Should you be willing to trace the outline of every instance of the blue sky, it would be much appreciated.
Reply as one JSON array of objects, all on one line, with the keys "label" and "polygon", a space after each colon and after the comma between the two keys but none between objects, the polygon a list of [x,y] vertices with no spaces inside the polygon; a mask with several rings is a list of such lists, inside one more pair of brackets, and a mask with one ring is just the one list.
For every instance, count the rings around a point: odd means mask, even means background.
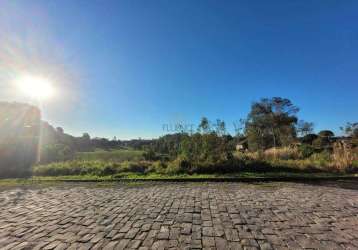
[{"label": "blue sky", "polygon": [[58,91],[56,97],[41,104],[45,120],[56,126],[62,126],[67,132],[77,135],[87,131],[93,136],[125,138],[151,138],[163,135],[162,125],[179,121],[197,124],[203,115],[212,120],[219,118],[225,120],[229,129],[233,129],[233,122],[246,117],[252,102],[263,97],[281,96],[288,98],[300,108],[299,118],[315,123],[315,130],[330,129],[339,132],[339,127],[348,121],[357,121],[358,115],[358,1],[352,1],[193,1],[62,1],[0,1],[0,50],[4,48],[17,56],[0,54],[0,69],[2,73],[0,99],[26,101],[24,97],[11,90],[10,80],[25,71],[48,75],[53,78]]}]

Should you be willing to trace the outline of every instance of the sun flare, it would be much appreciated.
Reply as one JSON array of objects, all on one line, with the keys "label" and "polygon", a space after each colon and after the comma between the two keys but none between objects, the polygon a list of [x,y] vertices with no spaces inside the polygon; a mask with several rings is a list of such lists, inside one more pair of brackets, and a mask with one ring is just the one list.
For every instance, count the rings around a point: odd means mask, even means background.
[{"label": "sun flare", "polygon": [[20,91],[24,94],[33,98],[40,99],[38,100],[47,99],[51,97],[52,97],[54,93],[54,89],[52,84],[48,79],[40,77],[32,76],[23,76],[17,80],[17,85]]}]

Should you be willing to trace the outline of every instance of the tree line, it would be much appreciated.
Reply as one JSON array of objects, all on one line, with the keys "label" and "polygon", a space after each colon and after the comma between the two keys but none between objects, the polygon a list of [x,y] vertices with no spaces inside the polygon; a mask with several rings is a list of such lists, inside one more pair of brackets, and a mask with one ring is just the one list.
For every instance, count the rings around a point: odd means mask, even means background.
[{"label": "tree line", "polygon": [[[220,164],[224,162],[230,163],[235,149],[253,151],[263,151],[270,148],[283,147],[299,144],[304,144],[311,150],[330,150],[333,142],[342,138],[336,137],[332,131],[324,130],[314,134],[314,123],[298,119],[299,108],[292,103],[289,99],[280,97],[272,98],[264,98],[251,104],[251,109],[246,118],[241,120],[242,127],[238,128],[234,135],[228,134],[225,122],[219,119],[212,122],[206,117],[202,118],[196,132],[190,134],[185,132],[164,135],[156,139],[148,140],[143,139],[125,140],[98,138],[93,138],[87,133],[77,137],[68,134],[60,127],[55,128],[46,122],[41,120],[41,113],[38,108],[27,104],[0,102],[0,176],[4,177],[13,176],[22,176],[31,174],[31,165],[37,162],[45,163],[70,160],[75,157],[76,152],[86,152],[98,149],[105,150],[128,148],[146,150],[145,157],[149,160],[163,159],[172,160],[178,159],[183,163],[198,166],[203,163]],[[347,139],[356,144],[358,136],[358,123],[348,123],[341,129]]]},{"label": "tree line", "polygon": [[[284,147],[296,144],[302,144],[309,145],[318,149],[325,149],[329,150],[333,142],[339,139],[346,138],[350,138],[354,139],[358,138],[358,123],[348,123],[341,129],[345,137],[335,137],[334,133],[330,130],[323,130],[315,134],[313,123],[298,119],[299,108],[292,103],[288,98],[274,97],[272,98],[264,98],[259,101],[252,103],[250,111],[246,118],[240,120],[242,127],[236,130],[236,134],[232,136],[226,132],[225,122],[220,120],[212,123],[205,117],[202,118],[196,133],[190,135],[185,133],[181,133],[166,135],[154,141],[150,146],[153,151],[175,156],[183,150],[186,150],[184,145],[187,144],[194,148],[188,150],[193,152],[199,147],[195,145],[201,141],[202,137],[215,136],[222,139],[227,148],[232,149],[239,144],[242,150],[257,151],[263,151],[270,148],[280,147]],[[213,148],[221,148],[211,139],[212,142],[205,143],[211,145],[217,145]],[[186,143],[189,139],[191,143]]]}]

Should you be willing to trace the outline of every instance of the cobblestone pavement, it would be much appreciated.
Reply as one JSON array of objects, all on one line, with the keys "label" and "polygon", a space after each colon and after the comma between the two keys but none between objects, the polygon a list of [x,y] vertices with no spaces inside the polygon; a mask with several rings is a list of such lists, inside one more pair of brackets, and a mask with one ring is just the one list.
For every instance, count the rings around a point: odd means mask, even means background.
[{"label": "cobblestone pavement", "polygon": [[259,185],[234,183],[166,183],[167,184],[119,185],[98,187],[84,186],[59,186],[40,188],[2,190],[0,194],[0,249],[177,249],[334,249],[358,249],[358,190],[304,184],[276,183]]}]

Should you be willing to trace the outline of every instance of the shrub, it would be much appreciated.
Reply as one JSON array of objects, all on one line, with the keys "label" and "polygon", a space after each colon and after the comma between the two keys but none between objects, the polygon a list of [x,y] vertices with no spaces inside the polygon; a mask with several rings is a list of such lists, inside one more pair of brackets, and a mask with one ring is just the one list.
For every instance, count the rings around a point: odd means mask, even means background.
[{"label": "shrub", "polygon": [[168,165],[167,173],[173,174],[180,173],[190,173],[192,164],[191,163],[186,157],[182,156],[178,156],[175,160],[170,162]]},{"label": "shrub", "polygon": [[163,161],[156,161],[151,164],[151,165],[148,169],[148,171],[157,173],[161,174],[165,174],[167,170],[167,166],[168,167]]},{"label": "shrub", "polygon": [[353,170],[356,172],[358,169],[358,160],[354,160],[352,163]]},{"label": "shrub", "polygon": [[303,143],[312,145],[313,141],[319,137],[315,134],[308,134],[306,135],[301,138],[301,142]]},{"label": "shrub", "polygon": [[313,141],[312,144],[315,148],[322,149],[329,149],[331,145],[330,144],[330,139],[327,137],[319,137]]},{"label": "shrub", "polygon": [[249,152],[243,153],[245,152],[236,151],[233,155],[234,159],[242,160],[244,161],[249,160],[252,158],[248,156]]},{"label": "shrub", "polygon": [[165,171],[166,174],[173,175],[177,174],[182,173],[181,168],[180,170],[180,166],[176,160],[175,160],[171,162],[169,162],[167,169]]},{"label": "shrub", "polygon": [[317,134],[321,137],[325,137],[330,138],[334,136],[334,133],[332,131],[328,130],[323,130],[321,131]]},{"label": "shrub", "polygon": [[150,165],[150,163],[145,161],[134,162],[132,161],[126,161],[122,163],[121,164],[121,171],[124,172],[135,172],[142,173],[146,172]]},{"label": "shrub", "polygon": [[191,170],[191,173],[206,174],[219,173],[221,169],[219,165],[209,160],[206,161],[197,163],[193,166]]},{"label": "shrub", "polygon": [[312,145],[303,144],[298,147],[298,151],[302,159],[303,158],[307,158],[309,157],[315,152],[314,147],[310,146]]},{"label": "shrub", "polygon": [[145,152],[143,154],[144,159],[149,161],[153,161],[158,159],[158,157],[157,157],[155,152],[151,149],[150,149]]},{"label": "shrub", "polygon": [[322,151],[324,152],[316,153],[312,154],[310,158],[309,156],[308,162],[309,162],[314,166],[316,166],[322,168],[327,168],[329,165],[331,159],[330,154],[328,151]]},{"label": "shrub", "polygon": [[80,175],[81,173],[81,166],[78,164],[70,165],[69,162],[59,162],[57,163],[52,163],[44,165],[37,165],[33,167],[33,174],[36,176],[50,176],[69,175]]},{"label": "shrub", "polygon": [[105,166],[103,169],[103,170],[100,175],[106,176],[115,174],[116,173],[116,169],[112,166]]}]

